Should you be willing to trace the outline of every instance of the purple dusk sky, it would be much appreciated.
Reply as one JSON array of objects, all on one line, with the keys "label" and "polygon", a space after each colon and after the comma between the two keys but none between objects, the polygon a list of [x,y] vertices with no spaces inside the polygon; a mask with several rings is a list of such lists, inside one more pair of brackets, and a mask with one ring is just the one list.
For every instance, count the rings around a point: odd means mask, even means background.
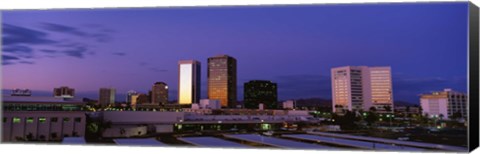
[{"label": "purple dusk sky", "polygon": [[200,61],[202,66],[202,98],[206,98],[206,58],[220,54],[227,54],[237,59],[239,101],[243,99],[243,83],[255,79],[269,80],[278,83],[280,100],[284,99],[317,97],[331,99],[330,71],[332,67],[351,65],[382,66],[391,66],[393,71],[394,99],[418,103],[418,94],[450,88],[459,91],[466,92],[467,82],[467,27],[468,3],[463,2],[450,3],[375,4],[287,6],[210,7],[111,9],[49,10],[32,10],[2,11],[3,18],[2,25],[2,85],[3,92],[15,88],[28,88],[33,90],[35,95],[50,95],[55,87],[68,86],[76,89],[78,97],[98,98],[98,88],[105,87],[113,87],[117,89],[119,100],[123,101],[124,94],[129,90],[147,92],[156,81],[166,82],[170,88],[170,100],[175,100],[177,96],[178,79],[178,60],[193,59]]}]

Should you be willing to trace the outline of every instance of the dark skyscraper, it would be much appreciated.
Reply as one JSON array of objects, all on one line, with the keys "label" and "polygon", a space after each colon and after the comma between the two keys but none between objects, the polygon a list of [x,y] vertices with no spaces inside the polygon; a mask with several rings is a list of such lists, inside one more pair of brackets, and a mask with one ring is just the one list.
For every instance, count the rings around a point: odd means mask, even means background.
[{"label": "dark skyscraper", "polygon": [[208,69],[207,73],[208,83],[208,98],[211,99],[219,100],[222,107],[229,107],[234,108],[237,104],[237,86],[236,84],[237,80],[237,76],[236,59],[227,55],[221,55],[217,56],[208,58]]},{"label": "dark skyscraper", "polygon": [[162,82],[157,82],[153,85],[152,89],[151,98],[152,104],[157,105],[164,105],[168,103],[168,87],[166,83]]},{"label": "dark skyscraper", "polygon": [[98,103],[103,107],[109,106],[113,106],[115,102],[115,100],[116,90],[113,88],[100,88],[99,93],[99,98]]},{"label": "dark skyscraper", "polygon": [[244,104],[245,108],[256,109],[258,109],[260,103],[263,103],[265,108],[271,109],[276,108],[277,104],[277,84],[270,81],[260,80],[252,80],[250,81],[245,83],[244,86]]}]

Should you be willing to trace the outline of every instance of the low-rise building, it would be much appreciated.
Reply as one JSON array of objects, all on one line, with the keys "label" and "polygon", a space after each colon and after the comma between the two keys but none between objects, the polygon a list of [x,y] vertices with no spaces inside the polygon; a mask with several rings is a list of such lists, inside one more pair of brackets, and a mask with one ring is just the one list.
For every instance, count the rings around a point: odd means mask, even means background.
[{"label": "low-rise building", "polygon": [[82,110],[85,104],[81,99],[75,99],[56,97],[17,96],[3,96],[3,108],[2,139],[3,142],[11,142],[28,140],[31,141],[61,141],[63,137],[80,137],[84,136],[85,132],[86,119],[85,118],[85,111]]},{"label": "low-rise building", "polygon": [[292,100],[286,100],[288,101],[284,101],[282,104],[283,109],[294,109],[295,107],[294,101]]},{"label": "low-rise building", "polygon": [[432,94],[427,94],[421,95],[420,101],[422,109],[422,114],[428,114],[430,118],[441,118],[445,119],[449,118],[449,119],[453,118],[457,119],[460,118],[464,118],[468,116],[467,109],[468,109],[467,104],[467,94],[459,92],[454,91],[450,89],[444,89],[444,91],[436,92],[430,93]]},{"label": "low-rise building", "polygon": [[221,109],[221,105],[219,100],[205,99],[201,99],[199,105],[200,108],[203,109]]}]

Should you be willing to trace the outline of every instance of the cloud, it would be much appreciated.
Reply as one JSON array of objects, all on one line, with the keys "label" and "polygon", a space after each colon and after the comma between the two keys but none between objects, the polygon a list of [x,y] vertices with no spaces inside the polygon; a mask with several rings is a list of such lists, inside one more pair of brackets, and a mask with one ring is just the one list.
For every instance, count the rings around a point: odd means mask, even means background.
[{"label": "cloud", "polygon": [[31,29],[13,25],[7,24],[3,24],[3,35],[2,33],[3,42],[2,42],[4,46],[15,45],[19,44],[30,45],[53,44],[57,42],[55,41],[47,38],[48,34],[47,33]]},{"label": "cloud", "polygon": [[[416,77],[416,78],[401,76],[393,76],[393,85],[394,101],[406,101],[412,103],[418,103],[419,95],[421,94],[430,93],[434,91],[441,91],[446,88],[451,88],[456,91],[466,92],[467,81],[466,77],[451,77],[447,78],[443,77]],[[313,75],[303,74],[305,75],[287,75],[275,77],[272,82],[276,82],[278,86],[278,92],[279,100],[317,97],[321,98],[330,99],[331,97],[331,80],[329,76]]]},{"label": "cloud", "polygon": [[446,88],[451,88],[456,91],[466,92],[467,85],[467,81],[466,77],[452,77],[448,78],[442,77],[421,77],[411,78],[396,76],[394,76],[392,80],[393,82],[393,86],[394,100],[398,100],[407,101],[413,103],[418,103],[419,99],[419,95],[422,94],[430,93],[434,91],[441,91]]},{"label": "cloud", "polygon": [[51,23],[43,23],[42,26],[44,29],[55,32],[65,33],[74,35],[84,37],[88,36],[89,35],[85,32],[81,31],[76,28],[64,25],[57,24]]},{"label": "cloud", "polygon": [[169,70],[164,69],[154,68],[149,68],[149,70],[156,72],[166,72]]},{"label": "cloud", "polygon": [[[2,65],[23,64],[34,64],[33,59],[44,58],[57,58],[67,56],[78,58],[84,58],[88,55],[95,55],[95,50],[91,50],[91,48],[95,47],[95,42],[99,42],[103,43],[112,40],[111,34],[115,31],[105,27],[99,26],[92,29],[81,29],[65,25],[53,23],[41,23],[40,29],[27,28],[25,27],[3,23],[2,35],[3,43],[2,52],[7,55],[4,55]],[[66,34],[64,35],[53,35],[55,33]],[[125,53],[118,53],[119,56],[125,55]],[[80,39],[70,37],[72,36],[81,38]],[[58,38],[63,36],[67,38]],[[50,38],[54,36],[55,39]]]},{"label": "cloud", "polygon": [[111,54],[119,56],[125,56],[126,54],[127,53],[120,52],[116,52]]},{"label": "cloud", "polygon": [[16,63],[14,63],[4,61],[2,61],[2,65],[11,65]]},{"label": "cloud", "polygon": [[80,46],[70,49],[62,51],[63,52],[67,55],[73,57],[80,58],[84,58],[84,54],[85,55],[87,51],[87,47],[83,46]]},{"label": "cloud", "polygon": [[3,52],[14,53],[32,53],[33,49],[27,46],[23,45],[11,45],[9,46],[4,46],[2,50]]},{"label": "cloud", "polygon": [[[112,32],[107,32],[103,29],[97,30],[99,32],[88,32],[85,30],[81,30],[81,29],[70,26],[52,23],[42,23],[42,25],[41,27],[49,31],[61,33],[68,34],[80,37],[87,38],[91,38],[98,42],[104,43],[112,40],[112,38],[109,34]],[[97,26],[91,26],[94,27],[99,27]]]},{"label": "cloud", "polygon": [[56,53],[59,51],[47,49],[42,49],[38,51],[40,51],[46,53]]},{"label": "cloud", "polygon": [[318,75],[304,74],[302,75],[291,75],[277,76],[272,82],[277,82],[278,90],[279,100],[284,99],[292,99],[317,97],[326,98],[331,98],[331,86],[330,77]]},{"label": "cloud", "polygon": [[34,64],[34,62],[28,61],[21,61],[18,63],[27,64]]},{"label": "cloud", "polygon": [[29,59],[34,57],[33,53],[33,49],[27,46],[23,45],[9,45],[7,46],[3,46],[2,50],[4,53],[5,54],[19,58],[24,58]]},{"label": "cloud", "polygon": [[2,55],[2,60],[4,61],[15,60],[19,60],[19,58],[17,57],[5,55]]},{"label": "cloud", "polygon": [[16,61],[20,60],[20,58],[13,56],[6,55],[2,55],[2,65],[10,65],[15,64]]},{"label": "cloud", "polygon": [[147,66],[149,64],[146,62],[140,62],[139,65],[142,66]]},{"label": "cloud", "polygon": [[111,36],[106,34],[99,33],[97,34],[92,34],[89,36],[93,38],[98,42],[105,43],[111,41],[112,39],[112,37]]}]

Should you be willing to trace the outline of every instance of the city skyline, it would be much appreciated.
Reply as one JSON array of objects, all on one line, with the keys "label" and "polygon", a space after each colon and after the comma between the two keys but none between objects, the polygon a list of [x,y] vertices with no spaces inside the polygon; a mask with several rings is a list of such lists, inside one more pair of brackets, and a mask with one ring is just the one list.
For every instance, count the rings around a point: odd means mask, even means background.
[{"label": "city skyline", "polygon": [[[3,53],[3,93],[8,94],[13,88],[27,88],[33,90],[33,95],[43,95],[50,96],[54,87],[67,86],[75,89],[76,97],[98,98],[98,89],[102,87],[115,87],[117,94],[116,98],[124,98],[127,90],[134,90],[146,94],[154,82],[163,81],[169,85],[169,100],[176,100],[178,96],[178,69],[177,61],[183,59],[195,59],[207,65],[207,58],[220,54],[227,54],[237,59],[238,63],[237,100],[243,97],[243,83],[252,80],[269,80],[278,84],[278,92],[279,100],[317,97],[331,99],[330,68],[342,66],[391,66],[395,100],[418,103],[419,94],[449,88],[462,92],[466,92],[466,51],[466,33],[456,33],[450,29],[467,31],[467,19],[462,18],[465,5],[461,3],[446,3],[441,5],[427,6],[420,4],[405,4],[308,6],[286,7],[277,6],[235,7],[227,9],[217,8],[166,8],[144,9],[92,10],[9,11],[5,11],[3,21],[3,36],[4,40]],[[207,98],[207,70],[204,66],[201,70],[201,98]],[[128,15],[130,11],[138,11],[140,19],[123,21],[114,16]],[[418,65],[414,62],[426,60],[430,62]],[[350,7],[339,12],[335,7]],[[260,15],[250,18],[249,13]],[[197,17],[188,17],[194,13]],[[364,22],[355,23],[356,19]]]}]

